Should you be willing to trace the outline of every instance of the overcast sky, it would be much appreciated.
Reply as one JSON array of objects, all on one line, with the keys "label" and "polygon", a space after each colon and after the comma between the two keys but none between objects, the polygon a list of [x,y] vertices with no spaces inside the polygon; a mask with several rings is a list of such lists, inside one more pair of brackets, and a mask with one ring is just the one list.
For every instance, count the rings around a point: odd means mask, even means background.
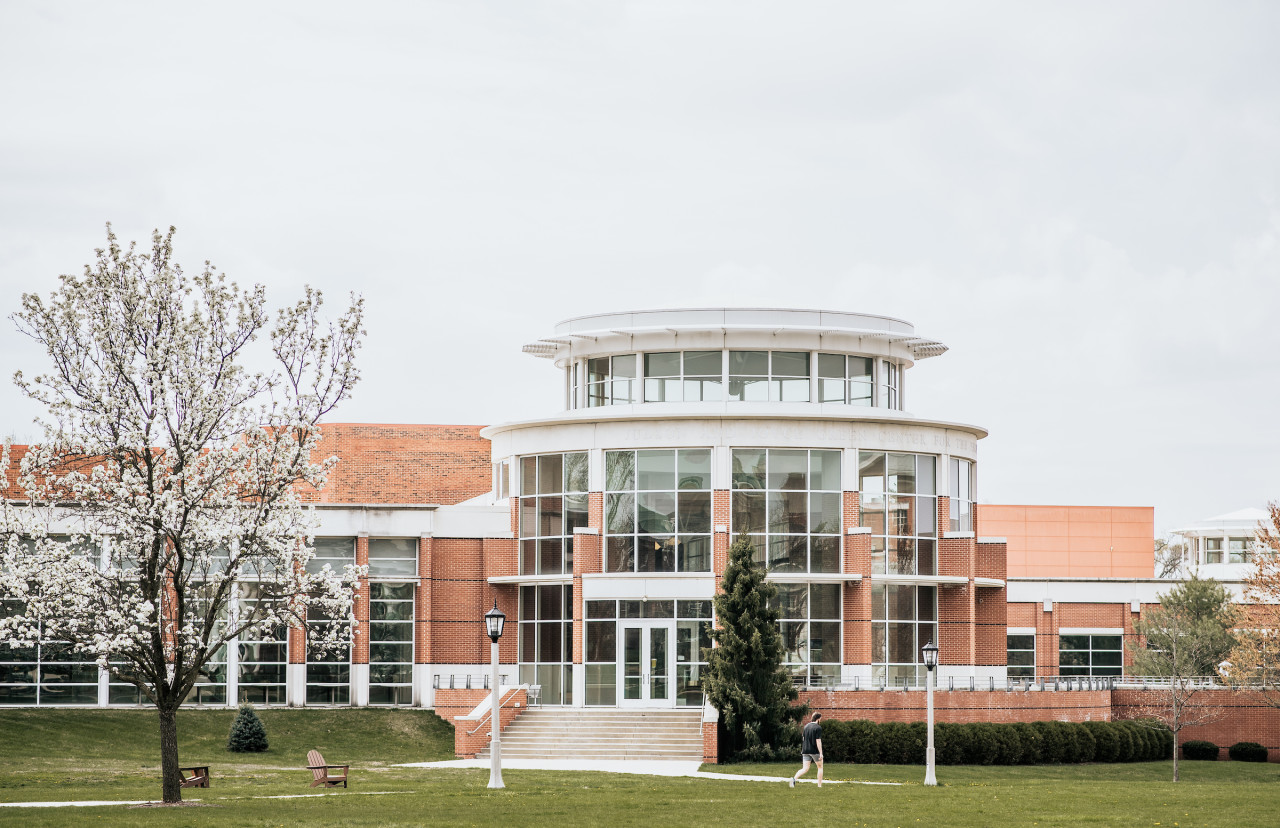
[{"label": "overcast sky", "polygon": [[[979,497],[984,502],[1155,505],[1157,532],[1280,497],[1280,5],[1269,3],[504,2],[139,4],[0,2],[0,311],[13,313],[23,291],[47,292],[91,260],[110,220],[121,238],[146,241],[154,227],[178,226],[177,258],[194,272],[206,258],[242,284],[262,282],[278,307],[312,283],[337,306],[351,289],[366,297],[368,338],[358,396],[333,418],[342,421],[484,424],[547,414],[560,407],[560,379],[549,363],[519,353],[561,319],[586,313],[679,306],[784,306],[847,310],[899,316],[952,349],[912,370],[909,403],[915,415],[980,424]],[[0,326],[0,430],[27,441],[36,411],[6,379],[46,364],[6,317]]]}]

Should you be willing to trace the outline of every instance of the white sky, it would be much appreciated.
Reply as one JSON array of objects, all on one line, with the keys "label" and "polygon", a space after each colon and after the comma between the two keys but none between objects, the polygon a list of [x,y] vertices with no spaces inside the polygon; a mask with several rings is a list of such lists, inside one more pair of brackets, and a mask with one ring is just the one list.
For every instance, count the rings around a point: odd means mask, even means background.
[{"label": "white sky", "polygon": [[[111,4],[0,1],[0,311],[16,311],[22,291],[49,292],[59,273],[80,271],[111,221],[120,237],[146,242],[153,227],[178,226],[178,259],[192,272],[207,258],[242,284],[264,282],[274,306],[293,301],[305,282],[323,289],[335,307],[354,289],[369,303],[363,384],[335,421],[489,423],[551,413],[560,406],[559,374],[518,350],[568,316],[614,310],[705,305],[820,307],[900,316],[953,349],[910,373],[910,406],[916,415],[982,424],[978,494],[984,502],[1155,505],[1157,532],[1280,497],[1280,201],[1280,5],[1261,3],[530,2]],[[0,325],[0,377],[45,365],[7,318]],[[0,431],[31,440],[36,409],[5,381],[0,387]]]}]

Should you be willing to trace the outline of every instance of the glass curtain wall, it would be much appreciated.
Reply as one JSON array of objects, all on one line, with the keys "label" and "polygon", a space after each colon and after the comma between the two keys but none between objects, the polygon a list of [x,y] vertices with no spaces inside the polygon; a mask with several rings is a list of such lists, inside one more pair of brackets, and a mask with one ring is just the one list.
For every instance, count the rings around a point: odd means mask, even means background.
[{"label": "glass curtain wall", "polygon": [[755,547],[755,559],[772,571],[833,573],[841,571],[840,536],[842,529],[841,452],[836,450],[776,449],[732,449],[732,536],[747,533]]},{"label": "glass curtain wall", "polygon": [[810,353],[801,351],[728,351],[728,400],[745,401],[809,402],[810,398],[809,376],[810,370]]},{"label": "glass curtain wall", "polygon": [[[306,660],[306,704],[345,705],[350,704],[351,661],[350,624],[349,619],[333,619],[315,607],[309,606],[307,612],[308,642]],[[348,564],[354,565],[356,561],[356,539],[352,537],[316,538],[314,542],[315,557],[306,565],[309,572],[318,572],[326,565],[339,572]],[[319,632],[336,625],[345,628],[347,644],[326,650],[313,646],[310,641],[312,631]]]},{"label": "glass curtain wall", "polygon": [[606,451],[606,545],[605,570],[609,572],[709,572],[711,568],[711,449]]},{"label": "glass curtain wall", "polygon": [[819,353],[817,359],[817,369],[819,402],[832,402],[860,406],[873,406],[874,376],[873,372],[874,360],[868,357],[847,356],[842,354]]},{"label": "glass curtain wall", "polygon": [[871,529],[872,574],[937,575],[937,515],[935,475],[936,457],[925,455],[863,451],[859,456],[860,524]]},{"label": "glass curtain wall", "polygon": [[412,705],[412,677],[414,653],[414,606],[416,579],[417,575],[418,543],[417,539],[398,539],[376,538],[369,540],[370,609],[369,632],[370,639],[369,662],[369,703],[375,705]]},{"label": "glass curtain wall", "polygon": [[781,613],[780,627],[784,645],[784,661],[796,680],[808,684],[837,683],[840,677],[842,647],[841,634],[841,586],[837,584],[803,584],[779,583],[777,595],[772,605]]},{"label": "glass curtain wall", "polygon": [[524,575],[545,574],[573,574],[573,529],[587,526],[588,508],[588,456],[586,452],[521,457],[521,491],[519,517],[520,551],[519,572]]},{"label": "glass curtain wall", "polygon": [[675,351],[671,352],[645,353],[644,358],[644,402],[719,401],[723,398],[723,351]]},{"label": "glass curtain wall", "polygon": [[572,585],[555,585],[521,586],[520,591],[519,657],[520,683],[541,685],[541,699],[544,704],[572,705]]},{"label": "glass curtain wall", "polygon": [[587,406],[592,407],[616,404],[627,404],[637,401],[638,379],[636,353],[609,357],[592,358],[587,361]]},{"label": "glass curtain wall", "polygon": [[923,683],[925,670],[921,650],[928,642],[937,642],[937,604],[936,587],[889,584],[874,584],[872,588],[872,667],[873,681],[892,687],[919,686]]},{"label": "glass curtain wall", "polygon": [[[0,705],[96,705],[98,701],[98,668],[95,662],[86,660],[85,655],[72,652],[69,645],[40,640],[28,646],[16,641],[0,643]],[[0,611],[8,616],[21,612],[22,604],[16,601],[8,600],[0,602]]]},{"label": "glass curtain wall", "polygon": [[[238,703],[264,705],[286,703],[287,629],[286,625],[277,625],[254,633],[241,633],[238,644]],[[238,585],[239,617],[244,618],[251,614],[261,594],[260,585],[247,581]]]}]

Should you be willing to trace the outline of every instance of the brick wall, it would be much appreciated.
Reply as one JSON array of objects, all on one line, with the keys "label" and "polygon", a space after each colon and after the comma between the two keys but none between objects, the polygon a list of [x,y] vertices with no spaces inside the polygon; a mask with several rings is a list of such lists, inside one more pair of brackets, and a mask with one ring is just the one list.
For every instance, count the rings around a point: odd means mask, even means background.
[{"label": "brick wall", "polygon": [[[1215,721],[1204,725],[1184,728],[1179,735],[1180,742],[1199,739],[1213,742],[1221,747],[1220,758],[1227,759],[1227,747],[1241,741],[1257,742],[1268,749],[1269,761],[1280,762],[1280,709],[1269,706],[1258,693],[1218,690],[1197,692],[1192,698],[1193,704],[1220,709],[1223,715]],[[1158,691],[1145,691],[1138,689],[1118,689],[1112,692],[1113,715],[1118,719],[1131,718],[1150,714],[1153,708],[1163,707],[1161,695]]]},{"label": "brick wall", "polygon": [[340,458],[322,491],[309,490],[303,493],[304,500],[317,503],[454,504],[488,492],[491,487],[491,449],[489,441],[479,436],[480,426],[327,423],[321,426],[323,438],[319,448],[320,457],[336,456]]}]

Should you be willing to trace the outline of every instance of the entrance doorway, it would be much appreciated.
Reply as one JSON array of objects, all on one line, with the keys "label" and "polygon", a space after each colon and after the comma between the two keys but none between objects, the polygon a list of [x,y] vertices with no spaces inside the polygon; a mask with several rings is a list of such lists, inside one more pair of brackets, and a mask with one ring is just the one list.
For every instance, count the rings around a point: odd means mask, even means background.
[{"label": "entrance doorway", "polygon": [[674,654],[672,645],[673,623],[665,620],[660,622],[619,623],[622,642],[619,651],[619,676],[622,689],[620,706],[674,707],[674,698],[672,677]]}]

